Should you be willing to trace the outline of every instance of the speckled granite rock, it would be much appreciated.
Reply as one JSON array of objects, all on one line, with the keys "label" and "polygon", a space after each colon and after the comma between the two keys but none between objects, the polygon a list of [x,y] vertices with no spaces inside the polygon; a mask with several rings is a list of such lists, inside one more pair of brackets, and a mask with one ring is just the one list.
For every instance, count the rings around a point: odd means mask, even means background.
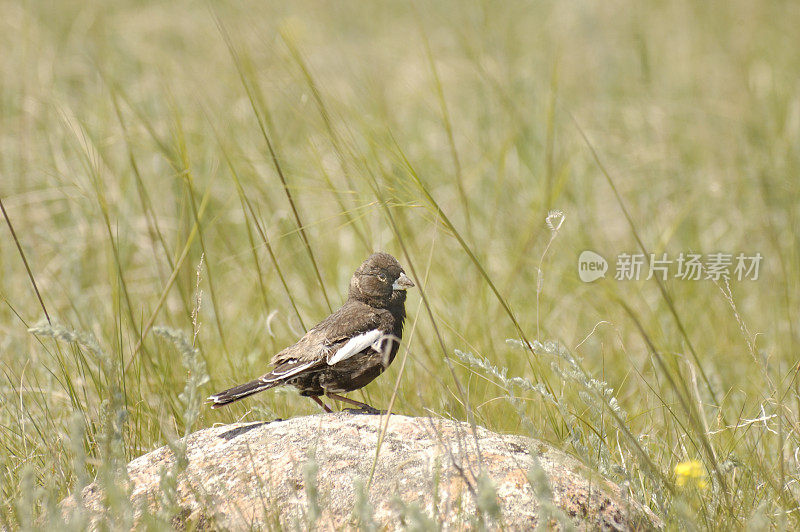
[{"label": "speckled granite rock", "polygon": [[[361,526],[371,519],[380,527],[392,529],[414,524],[462,530],[485,519],[489,526],[516,530],[532,528],[544,519],[551,525],[563,524],[586,530],[646,530],[660,527],[660,521],[647,509],[623,496],[618,486],[588,471],[572,458],[546,444],[526,437],[496,434],[480,427],[473,431],[467,423],[392,415],[376,461],[376,447],[385,417],[345,413],[309,416],[280,421],[217,426],[192,433],[186,442],[188,464],[178,478],[178,501],[180,508],[172,522],[179,528],[187,518],[193,527],[233,529],[307,527],[314,521],[319,529],[337,529]],[[174,465],[174,455],[167,446],[133,460],[127,467],[135,505],[157,512],[160,474]],[[92,512],[102,512],[102,495],[96,484],[83,490],[84,505]],[[368,498],[364,487],[374,466]],[[64,501],[65,509],[75,503],[73,497]]]}]

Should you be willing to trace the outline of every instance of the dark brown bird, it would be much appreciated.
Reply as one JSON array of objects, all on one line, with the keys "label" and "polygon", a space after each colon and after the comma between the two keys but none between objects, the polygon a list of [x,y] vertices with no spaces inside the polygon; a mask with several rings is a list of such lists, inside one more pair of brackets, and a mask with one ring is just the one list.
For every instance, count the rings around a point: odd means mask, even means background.
[{"label": "dark brown bird", "polygon": [[395,358],[402,335],[405,316],[406,289],[415,286],[392,255],[380,252],[371,255],[355,272],[350,282],[348,299],[343,306],[307,332],[296,344],[286,348],[273,357],[271,363],[274,367],[270,372],[255,380],[212,395],[207,399],[216,408],[270,388],[283,385],[291,385],[299,389],[301,395],[310,397],[327,411],[332,410],[319,398],[324,395],[352,404],[366,411],[377,412],[372,406],[338,395],[364,387],[384,371]]}]

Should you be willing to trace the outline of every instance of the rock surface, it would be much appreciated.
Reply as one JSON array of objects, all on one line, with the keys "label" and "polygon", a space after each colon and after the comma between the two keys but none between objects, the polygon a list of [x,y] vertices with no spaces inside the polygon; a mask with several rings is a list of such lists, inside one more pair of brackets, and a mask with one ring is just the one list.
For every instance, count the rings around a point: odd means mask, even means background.
[{"label": "rock surface", "polygon": [[[529,529],[543,522],[560,528],[634,530],[660,528],[660,521],[647,509],[623,496],[619,487],[589,471],[576,460],[544,443],[521,436],[503,435],[456,421],[392,415],[376,460],[376,448],[387,417],[340,412],[277,421],[218,426],[194,432],[186,439],[186,466],[177,478],[177,510],[172,521],[174,525],[214,529],[310,528],[314,522],[318,529],[369,528],[370,522],[386,529],[414,526],[462,529],[484,524],[492,528]],[[167,446],[132,460],[128,466],[132,501],[146,512],[157,512],[163,498],[159,495],[161,476],[175,464],[175,455]],[[102,491],[95,483],[82,491],[85,507],[96,515],[102,511]],[[65,510],[76,503],[73,496],[64,501]]]}]

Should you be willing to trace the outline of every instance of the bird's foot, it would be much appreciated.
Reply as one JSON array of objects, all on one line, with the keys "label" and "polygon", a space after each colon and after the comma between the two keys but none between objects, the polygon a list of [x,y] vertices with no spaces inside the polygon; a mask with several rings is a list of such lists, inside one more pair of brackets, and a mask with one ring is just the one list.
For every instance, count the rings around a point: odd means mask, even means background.
[{"label": "bird's foot", "polygon": [[340,401],[350,404],[358,408],[343,409],[342,411],[353,413],[366,414],[370,414],[374,415],[379,414],[384,414],[387,412],[376,409],[365,403],[360,402],[332,392],[327,392],[326,395],[331,398]]},{"label": "bird's foot", "polygon": [[388,412],[385,410],[380,410],[366,404],[365,404],[359,408],[347,408],[342,410],[342,412],[346,412],[352,414],[381,415],[384,415]]}]

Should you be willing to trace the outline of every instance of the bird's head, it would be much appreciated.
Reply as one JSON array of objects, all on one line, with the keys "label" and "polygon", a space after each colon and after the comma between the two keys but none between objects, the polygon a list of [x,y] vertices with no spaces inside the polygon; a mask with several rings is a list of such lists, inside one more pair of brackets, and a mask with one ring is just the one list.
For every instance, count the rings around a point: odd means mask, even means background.
[{"label": "bird's head", "polygon": [[406,289],[415,286],[411,279],[407,276],[398,262],[391,254],[379,252],[371,255],[355,272],[350,282],[349,297],[368,304],[376,308],[390,308],[405,303]]}]

